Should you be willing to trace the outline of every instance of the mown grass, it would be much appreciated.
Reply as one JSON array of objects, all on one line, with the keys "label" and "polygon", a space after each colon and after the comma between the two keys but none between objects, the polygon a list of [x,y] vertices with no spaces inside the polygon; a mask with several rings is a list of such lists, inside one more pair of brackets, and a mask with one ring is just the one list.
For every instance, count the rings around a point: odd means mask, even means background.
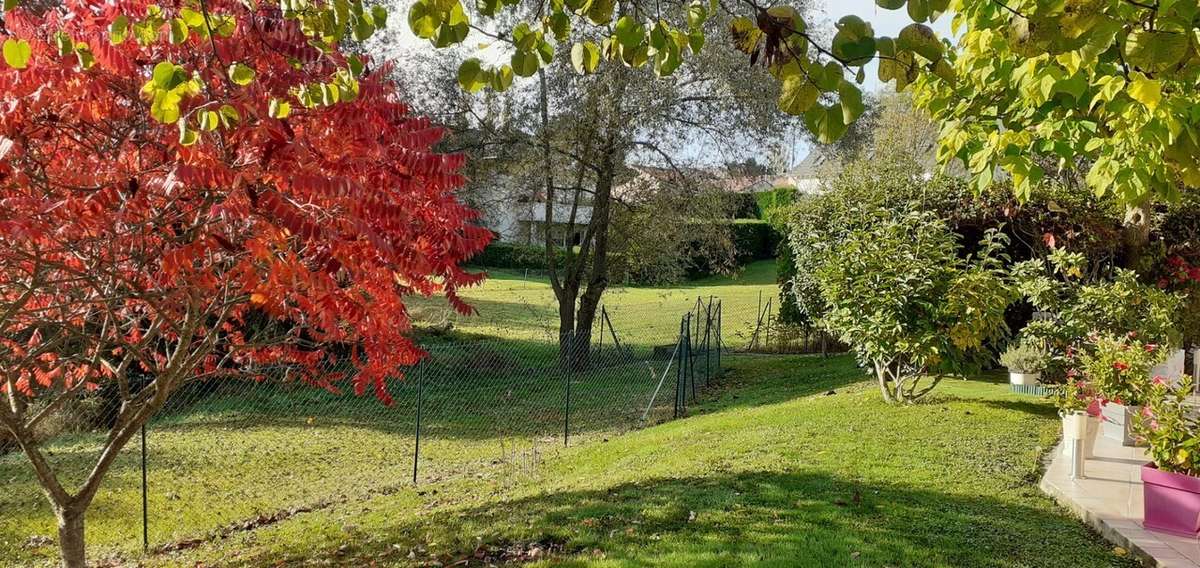
[{"label": "mown grass", "polygon": [[310,563],[341,565],[447,565],[506,549],[553,545],[554,554],[536,558],[535,566],[1007,566],[1100,566],[1131,565],[1036,489],[1040,457],[1058,434],[1053,408],[1039,399],[1010,394],[1002,381],[986,379],[945,383],[929,401],[911,406],[887,406],[848,358],[740,357],[733,360],[721,392],[693,410],[693,416],[551,455],[526,476],[492,476],[482,467],[478,474],[341,502],[251,531],[241,531],[191,550],[144,559],[148,564],[257,566]]},{"label": "mown grass", "polygon": [[[615,286],[606,291],[603,302],[621,341],[640,346],[670,343],[678,333],[681,316],[694,307],[698,297],[707,302],[710,297],[721,299],[724,306],[724,329],[729,345],[748,340],[756,322],[760,299],[764,304],[779,293],[774,260],[752,262],[734,276],[714,276],[668,287]],[[464,291],[462,296],[480,312],[474,316],[460,316],[452,313],[441,298],[416,299],[409,304],[415,319],[420,325],[434,325],[450,322],[456,330],[466,333],[524,339],[552,339],[557,337],[557,306],[549,280],[543,274],[527,277],[522,271],[492,270],[482,286]]]},{"label": "mown grass", "polygon": [[[418,476],[424,482],[481,474],[504,480],[530,460],[560,450],[567,428],[573,444],[611,437],[639,425],[659,382],[649,368],[663,363],[646,359],[650,355],[603,357],[589,372],[572,374],[557,369],[554,349],[526,342],[497,340],[434,348],[439,355],[390,388],[396,402],[388,408],[372,397],[340,396],[304,386],[227,381],[184,390],[148,427],[150,536],[153,547],[209,536],[230,524],[290,510],[357,498],[411,484],[415,441],[417,390],[421,392],[422,443]],[[135,442],[121,455],[88,515],[88,541],[93,555],[127,557],[141,550],[141,508],[140,449]],[[0,558],[20,563],[50,559],[56,551],[52,546],[26,546],[32,536],[54,537],[54,521],[21,454],[0,455]],[[70,487],[80,483],[95,460],[102,441],[99,433],[62,437],[47,448],[51,461]],[[674,399],[671,380],[646,416],[646,424],[666,419]],[[565,404],[568,381],[571,389],[569,422]]]},{"label": "mown grass", "polygon": [[[456,327],[473,335],[468,342],[427,338],[433,362],[390,388],[397,403],[385,409],[372,397],[333,396],[318,390],[232,382],[183,393],[148,427],[150,535],[152,546],[204,537],[229,524],[298,507],[356,498],[412,478],[417,383],[423,390],[422,450],[418,475],[425,480],[449,478],[486,469],[499,478],[508,476],[492,470],[521,466],[561,447],[565,429],[576,442],[610,437],[639,425],[651,401],[665,362],[651,348],[675,343],[679,318],[698,297],[736,289],[735,295],[775,290],[773,263],[755,263],[735,278],[717,277],[674,288],[616,288],[606,299],[617,337],[630,350],[616,353],[611,331],[605,333],[598,370],[570,378],[572,391],[569,424],[565,404],[567,381],[557,367],[557,347],[538,329],[555,322],[553,294],[546,279],[527,281],[510,272],[496,272],[487,284],[465,295],[482,313],[474,318],[457,320]],[[41,536],[54,537],[54,522],[21,454],[0,455],[0,558],[29,563],[54,556],[53,546],[27,546]],[[119,458],[88,516],[89,549],[98,556],[128,556],[141,548],[141,486],[139,448],[133,443]],[[80,484],[98,455],[102,437],[94,433],[61,437],[46,449],[68,488]],[[669,412],[673,396],[670,381],[646,417],[646,423],[658,422]],[[444,300],[426,300],[416,311],[443,304]]]}]

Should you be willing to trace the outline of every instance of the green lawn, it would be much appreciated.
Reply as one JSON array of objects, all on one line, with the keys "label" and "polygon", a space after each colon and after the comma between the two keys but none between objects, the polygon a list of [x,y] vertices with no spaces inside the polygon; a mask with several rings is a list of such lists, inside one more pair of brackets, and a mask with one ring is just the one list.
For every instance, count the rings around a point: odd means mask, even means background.
[{"label": "green lawn", "polygon": [[[479,556],[489,560],[528,559],[531,545],[552,552],[534,565],[609,566],[1115,566],[1132,565],[1037,490],[1040,458],[1059,430],[1052,407],[1040,399],[1010,394],[1002,380],[948,381],[925,403],[903,407],[886,406],[848,358],[745,357],[736,357],[718,395],[694,409],[691,417],[543,456],[538,464],[498,476],[495,467],[482,464],[470,474],[413,487],[398,483],[399,471],[369,471],[344,484],[349,493],[357,482],[389,488],[349,497],[254,530],[238,532],[196,548],[144,559],[150,564],[251,566],[310,563],[358,566],[372,560],[381,565],[445,565]],[[323,443],[363,447],[380,442],[330,430]],[[294,475],[314,466],[303,464],[286,475]],[[281,473],[280,485],[293,482]]]},{"label": "green lawn", "polygon": [[[887,407],[848,358],[734,356],[725,360],[731,371],[685,419],[636,430],[665,363],[651,348],[674,343],[680,317],[700,296],[724,299],[726,344],[734,348],[749,336],[759,301],[776,295],[773,262],[751,264],[738,279],[712,278],[673,288],[617,288],[605,298],[620,338],[633,351],[618,357],[609,342],[599,370],[564,381],[544,324],[554,319],[549,284],[501,273],[467,296],[483,314],[454,324],[460,330],[494,338],[467,344],[434,342],[432,363],[393,388],[396,406],[308,389],[233,383],[183,397],[149,426],[151,546],[174,545],[143,558],[140,552],[140,474],[136,444],[121,455],[88,516],[89,551],[93,559],[160,565],[268,565],[309,562],[359,565],[369,558],[390,565],[451,564],[470,557],[486,561],[531,560],[528,549],[549,550],[542,564],[605,566],[851,565],[882,566],[1090,566],[1121,564],[1101,542],[1036,491],[1038,458],[1058,434],[1053,409],[1038,399],[1011,395],[999,381],[947,382],[930,402],[912,407]],[[54,535],[54,522],[21,455],[0,456],[0,565],[49,563],[55,547],[31,545],[31,537]],[[100,442],[95,434],[57,439],[47,450],[69,482],[83,478]],[[419,486],[412,486],[416,388],[424,392]],[[660,423],[671,415],[673,384],[669,379],[644,424]],[[571,388],[570,447],[562,448],[566,387]]]},{"label": "green lawn", "polygon": [[[229,381],[180,393],[148,427],[150,538],[153,546],[204,537],[227,525],[299,507],[317,506],[336,500],[357,499],[412,482],[417,388],[422,390],[422,441],[419,478],[425,482],[482,475],[504,480],[532,460],[561,450],[568,425],[573,445],[612,437],[639,425],[659,382],[648,369],[646,352],[633,359],[613,358],[583,374],[571,375],[570,424],[566,424],[565,375],[554,367],[554,348],[532,342],[496,341],[434,346],[434,360],[390,388],[396,403],[387,408],[372,397],[338,396],[312,388]],[[141,547],[140,449],[133,444],[119,458],[88,516],[88,537],[92,552],[102,556],[135,554]],[[54,547],[24,547],[32,535],[54,535],[54,522],[22,455],[0,456],[0,557],[33,562],[54,554]],[[50,460],[71,484],[79,484],[94,461],[102,438],[97,433],[62,437],[47,448]],[[674,399],[670,380],[645,418],[649,425],[669,417]],[[544,361],[545,367],[529,366],[529,361]]]},{"label": "green lawn", "polygon": [[[738,274],[731,277],[713,276],[670,287],[614,287],[606,291],[603,302],[618,333],[618,339],[636,345],[669,344],[678,333],[681,315],[693,308],[698,297],[707,301],[710,296],[721,299],[724,306],[724,329],[729,345],[735,345],[747,341],[755,323],[760,299],[764,303],[778,295],[774,260],[750,263]],[[449,320],[459,332],[524,339],[551,339],[557,337],[557,310],[552,288],[545,276],[526,277],[522,271],[492,270],[482,286],[463,291],[462,296],[479,311],[478,315],[466,317],[452,313],[441,298],[420,299],[410,302],[410,308],[418,324],[433,325]]]}]

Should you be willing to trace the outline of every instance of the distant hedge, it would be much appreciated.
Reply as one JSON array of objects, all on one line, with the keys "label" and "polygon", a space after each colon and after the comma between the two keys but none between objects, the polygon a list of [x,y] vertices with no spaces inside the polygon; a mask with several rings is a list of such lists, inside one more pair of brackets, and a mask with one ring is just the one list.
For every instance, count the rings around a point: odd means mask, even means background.
[{"label": "distant hedge", "polygon": [[782,238],[781,234],[765,220],[751,219],[737,219],[732,224],[732,236],[737,253],[738,263],[775,258],[777,249]]},{"label": "distant hedge", "polygon": [[[544,245],[528,245],[493,241],[480,253],[468,261],[469,265],[487,268],[516,269],[527,269],[544,270],[548,269]],[[559,266],[564,262],[565,254],[562,249],[556,249]]]}]

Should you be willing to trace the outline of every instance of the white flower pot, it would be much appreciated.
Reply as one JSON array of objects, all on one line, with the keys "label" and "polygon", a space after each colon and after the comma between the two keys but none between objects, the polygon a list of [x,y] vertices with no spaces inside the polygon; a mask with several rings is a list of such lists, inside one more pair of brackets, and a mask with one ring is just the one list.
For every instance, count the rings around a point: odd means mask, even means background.
[{"label": "white flower pot", "polygon": [[1010,384],[1017,385],[1037,385],[1040,379],[1040,373],[1023,373],[1010,371]]},{"label": "white flower pot", "polygon": [[1135,446],[1140,445],[1138,439],[1133,431],[1133,425],[1134,417],[1141,412],[1141,406],[1127,406],[1110,402],[1102,406],[1102,432],[1105,437],[1120,442],[1125,446]]},{"label": "white flower pot", "polygon": [[1167,359],[1162,363],[1150,370],[1150,378],[1161,376],[1173,385],[1177,384],[1184,373],[1185,351],[1182,349],[1178,349],[1169,353]]},{"label": "white flower pot", "polygon": [[1083,431],[1083,449],[1085,458],[1090,459],[1094,457],[1094,450],[1095,444],[1100,428],[1100,418],[1084,414],[1081,418],[1077,415],[1067,415],[1062,417],[1064,432],[1064,442],[1062,445],[1062,454],[1069,457],[1071,450],[1070,440],[1078,426],[1073,420],[1084,420]]}]

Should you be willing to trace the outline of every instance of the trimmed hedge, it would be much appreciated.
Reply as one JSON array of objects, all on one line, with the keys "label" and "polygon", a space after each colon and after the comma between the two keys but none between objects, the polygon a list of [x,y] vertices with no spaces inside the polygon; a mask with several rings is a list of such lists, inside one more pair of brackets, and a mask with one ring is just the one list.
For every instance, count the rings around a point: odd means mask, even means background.
[{"label": "trimmed hedge", "polygon": [[[469,265],[487,268],[514,269],[527,269],[544,270],[548,269],[544,245],[528,245],[493,241],[480,253],[468,261]],[[565,262],[565,252],[561,249],[556,249],[557,259],[560,266]]]},{"label": "trimmed hedge", "polygon": [[766,221],[755,219],[737,219],[731,224],[733,241],[737,252],[738,263],[744,263],[754,260],[774,259],[782,237],[780,233]]}]

